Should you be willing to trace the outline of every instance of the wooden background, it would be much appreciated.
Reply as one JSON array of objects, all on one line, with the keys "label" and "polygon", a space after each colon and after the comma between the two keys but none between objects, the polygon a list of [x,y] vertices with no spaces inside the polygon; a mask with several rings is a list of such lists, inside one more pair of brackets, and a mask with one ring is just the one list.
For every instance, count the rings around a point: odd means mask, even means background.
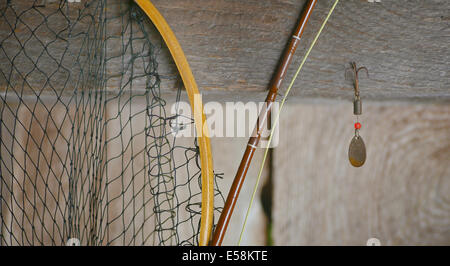
[{"label": "wooden background", "polygon": [[353,124],[352,105],[344,102],[330,101],[319,101],[287,106],[281,121],[280,144],[273,152],[274,159],[273,237],[276,245],[365,245],[368,238],[378,238],[382,245],[433,245],[450,244],[450,106],[438,104],[415,104],[400,102],[366,102],[361,120],[362,128],[360,133],[367,147],[367,160],[361,168],[355,168],[350,165],[347,155],[349,143],[354,133]]},{"label": "wooden background", "polygon": [[[450,83],[450,55],[448,45],[450,38],[450,2],[445,0],[421,1],[400,0],[371,3],[365,0],[346,0],[340,2],[306,64],[299,80],[295,85],[291,99],[314,98],[349,99],[352,81],[344,81],[344,71],[351,60],[370,68],[370,79],[363,77],[364,85],[361,89],[366,98],[378,100],[392,99],[420,101],[429,100],[448,100]],[[280,57],[306,1],[302,0],[154,0],[154,4],[168,21],[185,52],[201,90],[205,96],[213,99],[232,100],[237,98],[251,100],[263,96]],[[63,16],[57,15],[51,16],[46,27],[39,26],[43,19],[37,11],[26,11],[27,25],[12,19],[0,25],[0,36],[7,36],[13,26],[15,35],[5,38],[1,55],[15,56],[16,64],[22,63],[24,69],[31,69],[32,62],[21,54],[10,53],[12,47],[19,46],[14,36],[28,41],[22,43],[31,52],[42,48],[41,44],[31,37],[31,29],[37,28],[36,33],[47,37],[46,41],[52,41],[51,46],[64,45],[61,40],[55,39],[50,30],[57,32],[68,25]],[[316,6],[292,65],[297,66],[334,1],[322,0]],[[166,88],[175,87],[176,71],[167,49],[163,47],[158,58],[160,64],[159,70]],[[116,0],[108,0],[108,17],[114,17],[121,8]],[[57,1],[47,1],[47,6],[38,10],[45,15],[50,14],[58,5]],[[33,3],[22,1],[11,1],[17,10],[27,10]],[[84,4],[74,3],[69,6],[69,14],[73,17]],[[111,39],[108,54],[114,54],[121,47]],[[107,29],[111,34],[121,34],[120,28],[112,22]],[[108,66],[113,77],[117,70],[113,61]],[[43,78],[37,74],[26,77],[28,81]],[[50,65],[41,56],[39,66]],[[287,80],[292,76],[295,68],[291,68]],[[4,77],[0,75],[0,85],[4,85]],[[1,60],[0,65],[7,65],[9,61]],[[111,82],[110,86],[113,93],[115,84]],[[6,1],[1,1],[0,6],[5,6]],[[6,17],[15,15],[7,12]],[[86,19],[78,27],[82,28]],[[57,80],[51,80],[57,85]]]},{"label": "wooden background", "polygon": [[[273,245],[366,245],[367,238],[377,237],[383,245],[427,245],[450,244],[450,74],[450,54],[448,46],[450,37],[450,2],[444,0],[422,1],[391,1],[383,0],[378,4],[360,0],[340,1],[293,89],[281,121],[279,146],[271,151],[272,159],[265,169],[264,184],[269,177],[273,185],[264,189],[272,191],[271,221]],[[306,1],[282,0],[154,0],[153,2],[172,27],[184,50],[206,101],[263,101],[268,84],[282,52]],[[361,77],[361,93],[363,100],[362,133],[368,149],[368,157],[365,165],[359,169],[351,168],[347,160],[347,148],[353,133],[352,84],[344,78],[345,69],[351,60],[369,68],[370,78]],[[227,193],[245,147],[246,138],[213,138],[212,145],[216,172],[225,174],[220,183],[223,193]],[[242,192],[225,244],[236,244],[263,150],[259,150]],[[243,244],[263,245],[268,243],[266,235],[269,224],[259,196],[251,214]],[[326,0],[318,2],[286,79],[289,80],[318,29],[333,1]],[[176,81],[176,70],[166,50],[163,46],[158,58],[164,86],[169,91]],[[8,29],[4,23],[0,28],[0,32],[5,33]],[[2,52],[1,66],[7,65]],[[1,91],[5,80],[0,76]],[[14,124],[5,118],[3,124]]]},{"label": "wooden background", "polygon": [[[365,0],[347,0],[340,1],[322,34],[293,90],[293,98],[315,97],[336,99],[349,97],[349,83],[344,80],[344,71],[349,61],[355,61],[370,68],[370,79],[365,79],[362,90],[365,97],[380,100],[388,99],[417,100],[449,98],[450,76],[448,72],[450,68],[449,37],[450,39],[450,2],[445,0],[423,1],[381,1],[381,3],[369,3]],[[201,89],[206,94],[211,91],[222,91],[224,96],[236,94],[251,100],[255,96],[251,92],[265,91],[279,59],[306,1],[302,0],[250,0],[246,1],[234,0],[155,0],[154,3],[172,27],[186,53],[190,64]],[[318,1],[292,65],[297,66],[334,1]],[[294,71],[294,66],[290,71],[291,76]]]}]

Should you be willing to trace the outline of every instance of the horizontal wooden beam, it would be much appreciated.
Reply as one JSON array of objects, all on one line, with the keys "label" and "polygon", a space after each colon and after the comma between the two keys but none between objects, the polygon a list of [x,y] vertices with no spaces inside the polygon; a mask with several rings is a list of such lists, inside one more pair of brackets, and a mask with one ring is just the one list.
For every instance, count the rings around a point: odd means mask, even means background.
[{"label": "horizontal wooden beam", "polygon": [[[345,79],[345,70],[351,60],[369,69],[370,77],[360,76],[361,98],[376,100],[450,100],[450,54],[448,46],[450,35],[450,2],[445,0],[425,1],[384,1],[372,3],[362,0],[346,0],[339,3],[304,67],[291,93],[292,99],[311,98],[352,99],[352,81]],[[169,23],[182,46],[202,93],[209,95],[223,95],[216,100],[234,98],[255,100],[248,95],[259,94],[264,95],[283,51],[297,22],[298,17],[305,5],[306,0],[154,0],[152,1]],[[49,17],[47,23],[42,24],[43,17],[25,1],[11,1],[15,13],[8,8],[1,18],[0,30],[1,56],[0,69],[8,77],[12,59],[19,70],[13,71],[11,86],[22,86],[36,90],[42,89],[42,84],[33,84],[42,80],[42,73],[34,69],[30,57],[39,68],[44,68],[44,73],[53,73],[55,65],[47,53],[37,59],[45,43],[57,58],[67,43],[54,36],[56,32],[67,33],[63,30],[68,23],[60,13],[67,12],[69,16],[75,16],[82,5],[75,3]],[[118,14],[126,8],[123,1],[112,0],[108,2],[106,15],[109,19],[105,29],[109,37],[106,44],[108,56],[123,53],[120,35],[127,39],[130,33],[121,26],[123,22]],[[158,71],[162,80],[161,89],[168,91],[179,85],[176,68],[166,47],[162,44],[157,32],[149,21],[146,31],[150,33],[152,42],[157,48]],[[333,2],[325,0],[317,4],[287,76],[286,81],[290,79]],[[121,80],[127,80],[120,76],[122,56],[107,60],[108,89],[113,94]],[[66,77],[60,73],[51,76],[51,85],[57,90],[76,82],[63,84]],[[76,45],[81,39],[73,37],[65,61],[66,65],[72,51],[75,57],[80,50]],[[59,6],[50,1],[45,8],[37,8],[47,15]],[[145,90],[145,78],[133,81],[134,89]],[[73,29],[77,32],[87,27],[90,20],[83,20]],[[134,73],[143,73],[141,61],[135,61]],[[0,92],[7,86],[4,76],[0,74]],[[28,78],[25,86],[17,71]],[[31,37],[31,31],[40,38],[40,42]],[[21,14],[20,23],[15,23],[17,14]],[[76,68],[72,76],[78,77]],[[134,27],[139,37],[139,27]],[[139,48],[139,41],[135,41],[135,46]],[[70,96],[70,88],[65,88]],[[20,49],[27,50],[19,54]]]},{"label": "horizontal wooden beam", "polygon": [[[300,77],[293,90],[293,97],[352,98],[352,83],[344,78],[345,69],[350,61],[366,66],[370,73],[370,78],[361,77],[361,88],[363,98],[384,100],[392,98],[399,99],[435,99],[450,98],[450,56],[448,45],[450,36],[449,17],[450,2],[444,0],[432,1],[383,1],[376,3],[359,0],[351,0],[340,2],[306,64]],[[267,89],[268,84],[305,1],[280,1],[258,0],[248,1],[230,0],[154,0],[155,4],[161,11],[173,28],[189,60],[201,90],[235,92],[263,91]],[[318,29],[332,3],[330,0],[319,2],[311,19],[311,24],[305,32],[304,39],[290,70],[290,77]]]}]

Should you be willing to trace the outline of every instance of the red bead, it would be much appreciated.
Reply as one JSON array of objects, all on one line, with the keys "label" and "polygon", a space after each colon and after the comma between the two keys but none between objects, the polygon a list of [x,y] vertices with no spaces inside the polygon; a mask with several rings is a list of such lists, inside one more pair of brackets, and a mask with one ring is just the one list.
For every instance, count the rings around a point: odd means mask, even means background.
[{"label": "red bead", "polygon": [[360,129],[361,128],[361,124],[358,122],[354,124],[355,128],[356,129]]}]

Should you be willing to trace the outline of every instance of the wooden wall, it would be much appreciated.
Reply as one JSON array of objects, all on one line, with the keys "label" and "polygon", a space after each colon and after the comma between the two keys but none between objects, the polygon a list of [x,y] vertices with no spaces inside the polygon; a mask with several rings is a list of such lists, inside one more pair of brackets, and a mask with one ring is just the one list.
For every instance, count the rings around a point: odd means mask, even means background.
[{"label": "wooden wall", "polygon": [[274,159],[273,174],[274,189],[273,208],[273,238],[276,245],[365,245],[368,239],[374,237],[379,239],[382,245],[450,245],[450,106],[437,104],[409,104],[398,102],[364,102],[361,134],[367,146],[367,161],[361,168],[353,168],[348,161],[347,153],[349,143],[354,133],[351,102],[319,101],[287,106],[281,120],[280,144],[273,152]]},{"label": "wooden wall", "polygon": [[[280,145],[272,151],[273,161],[265,170],[264,178],[271,175],[273,181],[272,234],[275,245],[364,245],[369,237],[378,237],[383,245],[450,244],[450,171],[449,167],[450,139],[449,101],[450,97],[450,62],[448,44],[450,2],[444,0],[428,1],[383,1],[374,4],[361,0],[341,1],[295,85],[280,126]],[[306,1],[238,0],[153,0],[155,5],[172,27],[186,54],[206,101],[263,101],[267,86],[298,17]],[[370,78],[362,78],[362,94],[365,100],[362,133],[368,149],[367,165],[359,169],[351,168],[347,160],[347,148],[353,133],[353,119],[351,107],[352,86],[343,76],[350,60],[369,67]],[[216,172],[225,174],[218,184],[226,196],[245,147],[246,138],[213,138],[212,145]],[[10,61],[4,59],[16,57],[16,64],[24,68],[24,75],[33,69],[33,63],[23,58],[24,54],[15,54],[14,49],[21,46],[20,39],[27,39],[32,31],[23,24],[18,24],[14,31],[18,39],[12,38],[9,23],[0,25],[2,45],[0,66],[5,74],[10,72]],[[251,168],[225,241],[227,245],[236,244],[263,150],[259,150]],[[261,245],[266,243],[267,223],[259,197],[252,211],[243,244]],[[328,0],[318,2],[293,63],[298,64],[332,3]],[[177,79],[175,68],[164,45],[158,53],[159,66],[163,87],[170,90]],[[3,124],[13,128],[15,111],[31,128],[29,111],[15,107],[1,118]],[[47,129],[55,137],[62,128],[58,106],[52,110],[57,121]],[[17,140],[26,143],[28,128],[17,126]],[[5,76],[0,76],[0,95],[7,101]],[[2,158],[8,165],[24,163],[20,161],[13,162],[3,147]],[[38,28],[42,18],[33,10],[23,16],[35,15],[37,20],[30,24]],[[26,47],[30,53],[42,47],[29,40]],[[124,140],[139,144],[142,138],[132,138],[124,132]],[[57,93],[62,78],[54,74],[54,86]],[[35,120],[48,121],[43,112],[37,112]],[[12,141],[13,135],[2,132],[3,142]],[[120,35],[121,31],[112,23],[107,29]],[[53,144],[47,141],[42,144],[50,154]],[[43,165],[40,170],[51,176],[56,175]],[[24,86],[18,77],[9,86]],[[40,81],[39,76],[28,75],[29,82]],[[54,1],[50,1],[45,13],[56,7]],[[34,128],[37,139],[42,136],[42,129]],[[130,110],[138,110],[143,107],[137,102]],[[113,11],[117,0],[110,0],[109,6]],[[136,128],[127,130],[143,131],[138,120]],[[26,86],[25,94],[31,94],[32,86]],[[57,23],[49,23],[48,27],[58,29]],[[18,7],[26,2],[11,1]],[[290,68],[287,79],[291,78],[294,68]],[[117,128],[110,128],[110,134],[116,134]],[[48,65],[40,59],[39,66]],[[118,70],[111,67],[113,76]],[[2,19],[15,14],[7,13]],[[8,178],[15,173],[5,173]],[[114,85],[109,84],[113,94]],[[110,171],[119,171],[111,166]]]},{"label": "wooden wall", "polygon": [[[187,186],[186,171],[190,171],[191,178],[199,170],[191,160],[186,167],[177,171],[176,178],[178,186],[175,199],[170,198],[170,192],[166,195],[163,191],[175,189],[170,181],[156,185],[157,179],[148,176],[148,172],[162,171],[171,174],[172,164],[155,168],[154,160],[150,163],[149,152],[155,156],[155,139],[146,136],[149,123],[146,111],[147,106],[144,97],[129,99],[125,96],[108,102],[106,106],[101,105],[59,102],[52,99],[42,100],[37,103],[30,97],[20,103],[12,100],[6,104],[0,102],[1,115],[0,120],[0,169],[1,173],[0,188],[1,203],[0,236],[0,245],[64,245],[69,237],[78,237],[83,245],[139,245],[143,243],[150,246],[155,235],[148,237],[155,228],[155,201],[161,202],[157,208],[170,209],[177,202],[177,228],[178,237],[189,236],[192,230],[185,208],[197,209],[196,201],[200,200],[198,183],[195,178]],[[217,184],[225,197],[229,189],[242,153],[246,146],[247,138],[213,138],[212,145],[215,172],[223,177]],[[242,191],[242,195],[230,224],[230,232],[224,240],[224,245],[236,245],[246,212],[258,169],[254,168],[249,173],[249,177]],[[264,245],[265,241],[266,220],[258,198],[252,209],[242,244]],[[174,165],[186,164],[186,154],[182,147],[192,147],[194,138],[176,138],[177,149],[173,150]],[[170,230],[159,232],[167,240],[164,244],[173,245],[175,241]],[[223,206],[223,201],[219,195],[216,199],[216,207]],[[153,196],[150,191],[158,186],[159,196]],[[261,160],[262,150],[255,155],[255,160]],[[168,211],[160,218],[170,220]],[[151,132],[158,135],[161,129],[157,127]],[[96,233],[99,239],[92,238],[90,233]],[[168,145],[160,147],[168,153]],[[167,229],[172,226],[168,222],[163,226]],[[219,213],[215,212],[215,222],[219,217]],[[198,223],[199,215],[193,221]],[[267,170],[262,180],[267,177]],[[105,120],[98,119],[103,115]]]},{"label": "wooden wall", "polygon": [[[365,97],[378,100],[393,99],[423,100],[427,99],[440,100],[449,98],[450,78],[450,55],[448,46],[450,2],[445,0],[427,1],[417,1],[401,0],[370,3],[366,0],[347,0],[340,1],[324,30],[303,70],[300,81],[295,84],[291,98],[316,97],[334,99],[347,97],[351,85],[344,78],[344,71],[350,61],[369,67],[370,79],[365,79]],[[173,28],[186,54],[201,89],[205,93],[222,92],[221,97],[230,97],[231,91],[250,100],[254,100],[254,94],[265,90],[275,70],[281,54],[291,35],[306,0],[213,0],[153,0],[155,5]],[[292,65],[297,67],[334,1],[330,0],[322,0],[317,3],[306,29]],[[288,73],[287,81],[296,70],[292,67]]]},{"label": "wooden wall", "polygon": [[[334,99],[347,97],[351,85],[344,78],[344,71],[350,61],[369,67],[370,79],[365,79],[365,94],[367,98],[381,100],[387,99],[412,100],[449,100],[450,74],[450,55],[448,47],[450,1],[445,0],[425,1],[414,1],[402,0],[371,3],[365,0],[346,0],[340,2],[324,30],[301,75],[301,79],[296,83],[291,97],[300,99],[305,97]],[[239,96],[251,101],[265,91],[298,18],[305,4],[306,0],[161,0],[153,0],[154,5],[158,8],[173,30],[185,52],[201,91],[206,94],[219,94],[222,99]],[[9,8],[3,16],[10,22],[0,24],[0,41],[5,49],[0,51],[2,57],[7,56],[18,64],[22,64],[22,75],[27,75],[27,82],[39,81],[43,78],[41,72],[30,74],[34,62],[41,68],[52,62],[45,53],[38,60],[36,56],[25,58],[34,52],[39,52],[44,44],[53,49],[66,44],[52,32],[59,32],[68,25],[63,15],[56,12],[47,23],[42,24],[44,16],[58,8],[57,1],[48,1],[45,8],[29,9],[32,4],[26,1],[11,1],[17,13],[21,14],[23,23],[14,19],[15,15]],[[318,1],[292,64],[297,66],[332,4],[333,0]],[[176,85],[176,69],[164,45],[158,54],[159,68],[163,83],[169,88]],[[107,16],[111,22],[105,27],[109,34],[128,35],[128,31],[120,27],[117,19],[112,19],[118,11],[125,8],[117,0],[107,0]],[[119,71],[115,59],[110,59],[108,64],[110,79],[108,83],[113,93],[116,82],[115,75]],[[107,39],[109,56],[119,53],[122,46],[120,39]],[[51,83],[58,91],[59,80],[67,80],[66,73],[62,72],[52,76]],[[67,9],[71,17],[75,18],[83,4],[73,3]],[[90,20],[85,16],[75,29],[80,32]],[[16,53],[11,48],[24,46],[28,54]],[[9,60],[1,60],[0,67],[8,70]],[[40,42],[31,37],[33,31],[42,36]],[[0,74],[0,91],[6,83]],[[290,68],[287,79],[292,76],[295,68]],[[159,44],[158,36],[154,33],[156,48]],[[4,8],[7,1],[1,1],[0,7]],[[71,42],[81,42],[76,37]],[[74,58],[66,55],[68,61]],[[142,71],[137,65],[135,71]]]}]

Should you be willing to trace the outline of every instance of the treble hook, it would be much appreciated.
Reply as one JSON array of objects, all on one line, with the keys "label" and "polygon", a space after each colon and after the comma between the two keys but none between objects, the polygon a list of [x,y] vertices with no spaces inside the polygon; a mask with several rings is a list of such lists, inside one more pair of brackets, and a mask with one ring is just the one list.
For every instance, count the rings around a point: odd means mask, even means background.
[{"label": "treble hook", "polygon": [[[358,68],[357,67],[355,62],[350,62],[353,71],[354,77],[354,88],[355,92],[354,103],[354,114],[357,115],[361,115],[362,113],[362,106],[360,96],[359,83],[359,79],[358,75],[360,70],[365,70],[367,77],[369,77],[369,73],[367,68],[363,66]],[[347,69],[346,72],[346,79],[347,77],[347,73],[349,69]]]},{"label": "treble hook", "polygon": [[[354,78],[354,83],[355,97],[359,97],[360,90],[359,89],[359,77],[358,75],[360,70],[365,70],[367,77],[369,77],[369,73],[367,68],[363,66],[358,68],[357,67],[355,62],[352,62],[350,63],[354,74],[355,80]],[[346,74],[348,74],[347,73],[349,69],[347,69]],[[345,76],[347,77],[347,75]]]}]

